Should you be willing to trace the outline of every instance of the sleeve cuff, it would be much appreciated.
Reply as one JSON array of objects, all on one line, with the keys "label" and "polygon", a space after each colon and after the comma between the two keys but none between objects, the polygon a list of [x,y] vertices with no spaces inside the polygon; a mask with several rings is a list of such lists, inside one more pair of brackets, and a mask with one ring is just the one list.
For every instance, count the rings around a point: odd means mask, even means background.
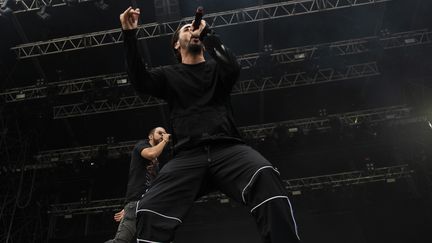
[{"label": "sleeve cuff", "polygon": [[133,29],[129,30],[122,30],[124,38],[125,39],[131,39],[136,38],[137,30],[138,29]]}]

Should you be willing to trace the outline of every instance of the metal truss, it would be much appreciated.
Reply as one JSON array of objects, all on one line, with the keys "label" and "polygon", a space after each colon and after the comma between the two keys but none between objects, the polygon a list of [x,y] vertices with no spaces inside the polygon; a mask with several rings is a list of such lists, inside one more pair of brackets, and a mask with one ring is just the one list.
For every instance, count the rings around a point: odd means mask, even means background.
[{"label": "metal truss", "polygon": [[[338,114],[333,114],[326,117],[315,117],[277,122],[251,126],[240,127],[239,130],[244,138],[255,139],[265,138],[271,135],[275,129],[281,127],[302,129],[306,131],[311,129],[324,130],[331,129],[330,120],[334,118],[340,119],[343,124],[347,126],[354,126],[366,122],[371,124],[386,121],[396,121],[410,117],[411,108],[403,106],[386,107]],[[41,151],[36,157],[39,163],[36,165],[27,165],[26,169],[42,169],[48,167],[55,167],[58,162],[71,163],[75,160],[80,159],[89,160],[96,157],[99,151],[106,150],[108,155],[113,154],[128,154],[133,148],[137,141],[126,141],[116,144],[103,144],[55,150]]]},{"label": "metal truss", "polygon": [[280,123],[271,123],[244,127],[241,129],[242,133],[245,137],[257,139],[267,137],[274,133],[275,129],[280,127],[296,129],[300,129],[304,131],[308,131],[313,129],[320,130],[326,130],[331,129],[330,123],[332,119],[338,119],[343,124],[347,126],[354,126],[365,122],[372,124],[386,121],[397,120],[407,118],[410,116],[411,108],[404,106],[392,106],[382,108],[372,109],[359,111],[329,115],[325,117],[316,117],[293,120],[278,122]]},{"label": "metal truss", "polygon": [[[426,44],[432,43],[432,32],[425,29],[404,32],[396,33],[381,39],[375,36],[340,41],[327,43],[282,49],[276,50],[270,53],[252,53],[238,56],[237,59],[243,69],[250,69],[256,67],[259,59],[268,55],[268,64],[284,64],[303,61],[306,59],[318,58],[324,55],[319,50],[324,50],[334,56],[341,56],[357,54],[373,51],[377,48],[376,44],[384,50]],[[40,85],[35,85],[11,89],[0,93],[0,97],[7,103],[43,98],[47,97],[50,90],[55,95],[66,95],[84,92],[92,89],[96,82],[104,81],[103,88],[123,86],[129,86],[126,73],[116,73],[114,74],[109,74],[70,80],[59,82]]]},{"label": "metal truss", "polygon": [[[392,0],[296,0],[258,6],[209,14],[204,17],[207,23],[213,28],[222,27],[268,20],[292,16],[312,13],[366,5],[387,2]],[[77,50],[116,44],[122,42],[122,32],[120,28],[110,30],[72,36],[45,41],[24,44],[11,48],[20,59]],[[138,39],[145,39],[159,37],[173,34],[178,27],[190,22],[195,18],[193,16],[177,21],[162,23],[151,23],[139,26],[137,33]]]},{"label": "metal truss", "polygon": [[413,46],[432,43],[432,31],[430,31],[426,29],[421,29],[423,30],[410,31],[398,33],[394,35],[383,37],[380,38],[380,42],[381,46],[385,49],[389,49],[398,48],[406,46]]},{"label": "metal truss", "polygon": [[[284,180],[285,188],[293,195],[298,195],[302,194],[302,191],[308,191],[332,188],[336,188],[344,186],[350,186],[376,182],[385,181],[388,183],[392,183],[399,179],[408,178],[415,172],[409,169],[407,164],[402,165],[377,168],[373,170],[357,171],[348,172],[333,174],[311,177],[299,178],[287,180]],[[222,193],[214,193],[205,196],[196,201],[199,203],[214,200],[218,200],[225,203],[229,197]]]},{"label": "metal truss", "polygon": [[67,203],[50,205],[50,209],[48,210],[48,214],[59,216],[70,215],[87,214],[91,214],[104,212],[108,211],[121,210],[124,205],[125,198],[113,198],[115,199],[97,200],[86,203],[79,202],[73,203]]},{"label": "metal truss", "polygon": [[[395,33],[385,37],[372,36],[360,38],[320,44],[276,50],[269,54],[271,63],[290,63],[302,61],[306,59],[318,58],[322,56],[324,51],[328,55],[337,56],[341,56],[357,54],[375,51],[379,48],[384,50],[419,45],[423,45],[432,43],[432,32],[427,29],[422,29],[416,30]],[[258,53],[254,53],[240,56],[238,59],[241,65],[246,69],[255,66],[258,59],[263,55]]]},{"label": "metal truss", "polygon": [[[11,89],[4,92],[0,93],[0,97],[7,103],[34,99],[45,98],[51,89],[57,95],[65,95],[79,93],[90,90],[94,87],[96,82],[104,81],[103,88],[123,86],[129,86],[126,73],[114,73],[116,74],[102,75],[82,78],[47,84],[37,85]],[[299,47],[277,50],[270,54],[271,58],[271,63],[278,64],[276,63],[282,64],[303,61],[305,58],[298,58],[299,53],[311,57],[315,52],[321,45],[311,46]],[[250,69],[256,66],[259,59],[263,57],[263,53],[252,53],[243,55],[237,57],[240,65],[242,69]],[[365,50],[365,48],[360,48],[363,44],[361,40],[349,40],[347,41],[324,44],[330,48],[345,49],[353,49],[356,44],[360,46],[355,48]],[[346,51],[343,53],[348,56],[349,52]],[[308,51],[312,51],[313,53],[308,53]]]},{"label": "metal truss", "polygon": [[[333,68],[327,68],[319,69],[312,74],[305,72],[286,73],[279,77],[264,77],[259,79],[255,79],[240,81],[233,87],[232,95],[238,95],[287,88],[323,83],[375,76],[380,74],[376,62],[370,62],[346,66],[344,70],[337,70]],[[53,106],[53,118],[57,119],[75,117],[79,116],[103,113],[162,105],[166,104],[165,102],[150,96],[142,96],[135,95],[131,96],[121,97],[116,100],[107,99],[95,101],[92,103],[81,103]]]},{"label": "metal truss", "polygon": [[[284,180],[285,188],[294,195],[300,194],[302,190],[316,190],[328,188],[334,188],[344,186],[349,186],[384,181],[389,182],[393,182],[396,180],[411,177],[411,175],[414,171],[409,169],[408,165],[399,165],[397,166],[377,168],[375,170],[363,171],[356,171],[311,177]],[[48,213],[55,216],[60,216],[82,214],[93,214],[107,211],[120,210],[124,203],[124,198],[116,198],[114,199],[110,199],[94,201],[87,203],[68,203],[51,205]],[[203,203],[209,201],[218,200],[222,202],[229,198],[225,195],[221,193],[212,193],[197,200],[196,203]]]},{"label": "metal truss", "polygon": [[[67,5],[64,0],[15,0],[16,2],[17,8],[18,9],[13,12],[15,13],[19,13],[38,10],[43,6],[54,7],[66,6]],[[77,4],[85,2],[90,2],[95,0],[76,0]]]},{"label": "metal truss", "polygon": [[76,79],[46,84],[35,85],[24,87],[11,89],[4,92],[0,93],[0,97],[7,103],[29,100],[44,98],[48,97],[50,94],[54,96],[59,95],[64,95],[75,94],[93,90],[95,86],[102,82],[102,88],[112,88],[126,86],[130,85],[127,80],[127,73],[113,73],[115,74],[101,75]]},{"label": "metal truss", "polygon": [[128,154],[132,151],[134,146],[138,141],[130,141],[122,142],[114,144],[105,144],[86,146],[64,149],[44,151],[35,156],[40,163],[36,165],[29,165],[27,169],[42,169],[47,167],[53,167],[56,163],[61,162],[71,163],[77,159],[85,160],[89,160],[95,157],[101,150],[106,150],[108,154]]},{"label": "metal truss", "polygon": [[324,188],[345,186],[362,184],[367,183],[382,181],[393,182],[397,179],[408,177],[414,172],[408,168],[408,165],[400,165],[398,166],[377,168],[373,170],[359,171],[347,172],[313,177],[309,177],[289,180],[285,181],[286,183],[286,188],[291,191],[324,189]]},{"label": "metal truss", "polygon": [[144,96],[132,95],[134,96],[121,97],[116,101],[111,101],[107,99],[103,100],[99,100],[89,104],[87,103],[80,103],[64,105],[56,106],[53,107],[53,118],[57,119],[75,117],[84,115],[105,113],[114,111],[127,110],[138,108],[150,107],[155,106],[162,105],[166,104],[165,101],[149,96]]},{"label": "metal truss", "polygon": [[361,78],[379,75],[380,74],[376,62],[367,62],[369,63],[364,63],[346,66],[344,70],[339,70],[332,68],[326,68],[317,70],[316,72],[311,74],[306,72],[287,73],[278,78],[272,77],[265,77],[257,80],[255,79],[240,81],[233,88],[232,95],[248,94],[250,93],[266,91],[279,89],[296,87],[308,85],[316,84]]}]

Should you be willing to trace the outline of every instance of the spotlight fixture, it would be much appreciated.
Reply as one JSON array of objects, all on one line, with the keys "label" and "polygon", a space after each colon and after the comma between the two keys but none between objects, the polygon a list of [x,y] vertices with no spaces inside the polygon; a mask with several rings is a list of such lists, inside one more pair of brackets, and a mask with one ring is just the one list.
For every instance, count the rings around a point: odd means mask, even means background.
[{"label": "spotlight fixture", "polygon": [[121,78],[123,79],[119,79],[116,81],[118,85],[121,85],[129,83],[127,82],[129,81],[125,78]]},{"label": "spotlight fixture", "polygon": [[296,59],[305,59],[306,58],[306,54],[304,53],[297,53],[299,54],[295,54],[294,57]]},{"label": "spotlight fixture", "polygon": [[414,38],[408,38],[403,41],[407,44],[413,44],[417,43],[417,40]]}]

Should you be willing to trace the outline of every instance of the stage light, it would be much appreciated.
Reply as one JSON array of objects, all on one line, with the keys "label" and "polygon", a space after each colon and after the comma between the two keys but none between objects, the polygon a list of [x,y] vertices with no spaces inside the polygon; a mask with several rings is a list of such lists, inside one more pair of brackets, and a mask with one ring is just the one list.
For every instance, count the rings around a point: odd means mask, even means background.
[{"label": "stage light", "polygon": [[431,129],[432,129],[432,125],[430,121],[428,121],[428,124]]},{"label": "stage light", "polygon": [[229,203],[230,200],[227,198],[222,198],[224,199],[220,199],[220,203],[222,204]]},{"label": "stage light", "polygon": [[356,117],[354,121],[354,124],[358,124],[358,117]]},{"label": "stage light", "polygon": [[297,190],[295,191],[290,192],[293,193],[291,194],[295,196],[296,195],[301,195],[302,194],[300,190]]},{"label": "stage light", "polygon": [[380,29],[380,33],[381,37],[387,37],[391,35],[390,31],[386,28],[381,30]]},{"label": "stage light", "polygon": [[319,111],[318,112],[320,117],[324,117],[327,116],[327,111],[324,107],[323,109],[319,109]]},{"label": "stage light", "polygon": [[289,128],[288,131],[290,133],[295,133],[299,131],[298,128]]},{"label": "stage light", "polygon": [[414,38],[407,38],[409,39],[405,39],[404,42],[407,44],[412,44],[417,42],[418,41]]},{"label": "stage light", "polygon": [[296,59],[305,59],[306,56],[305,53],[298,53],[300,54],[295,54],[294,57]]},{"label": "stage light", "polygon": [[115,138],[111,136],[112,137],[107,137],[106,139],[106,143],[109,144],[114,144],[115,142]]},{"label": "stage light", "polygon": [[128,82],[126,78],[122,79],[118,79],[117,82],[118,85],[125,84],[129,83]]},{"label": "stage light", "polygon": [[372,163],[367,163],[366,166],[367,170],[370,171],[374,171],[375,169],[374,164]]},{"label": "stage light", "polygon": [[24,93],[20,93],[16,95],[16,99],[24,99],[26,96],[26,94]]},{"label": "stage light", "polygon": [[273,49],[272,44],[266,44],[268,45],[264,45],[264,52],[273,52]]}]

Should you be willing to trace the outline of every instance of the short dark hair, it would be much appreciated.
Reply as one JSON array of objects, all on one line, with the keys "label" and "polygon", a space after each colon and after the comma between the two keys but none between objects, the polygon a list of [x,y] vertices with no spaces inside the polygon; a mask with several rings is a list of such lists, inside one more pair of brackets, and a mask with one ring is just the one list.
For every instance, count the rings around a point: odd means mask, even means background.
[{"label": "short dark hair", "polygon": [[177,61],[181,63],[182,59],[180,51],[174,47],[179,39],[180,30],[184,25],[183,26],[179,26],[175,32],[174,33],[171,40],[171,47],[173,51],[175,57]]},{"label": "short dark hair", "polygon": [[158,127],[154,127],[156,128],[151,129],[148,134],[148,136],[153,135]]}]

